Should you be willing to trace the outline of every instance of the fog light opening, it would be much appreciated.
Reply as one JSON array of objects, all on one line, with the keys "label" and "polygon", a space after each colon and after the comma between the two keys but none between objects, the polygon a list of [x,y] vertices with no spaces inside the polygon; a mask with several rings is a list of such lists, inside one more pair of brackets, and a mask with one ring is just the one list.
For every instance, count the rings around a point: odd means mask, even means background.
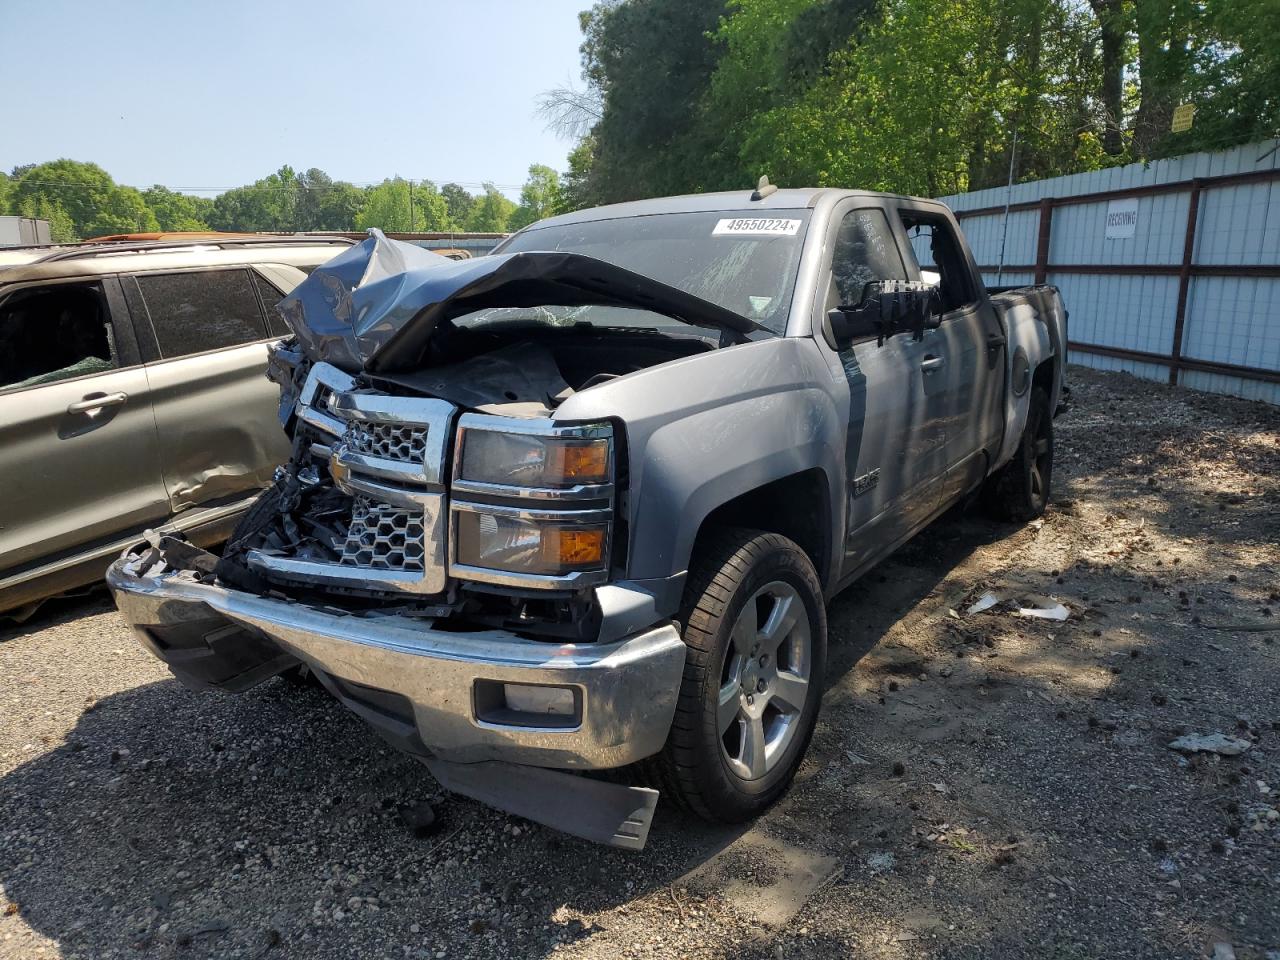
[{"label": "fog light opening", "polygon": [[572,728],[581,725],[582,704],[580,688],[568,686],[523,684],[484,680],[477,680],[475,686],[475,715],[483,723],[511,726],[554,728]]}]

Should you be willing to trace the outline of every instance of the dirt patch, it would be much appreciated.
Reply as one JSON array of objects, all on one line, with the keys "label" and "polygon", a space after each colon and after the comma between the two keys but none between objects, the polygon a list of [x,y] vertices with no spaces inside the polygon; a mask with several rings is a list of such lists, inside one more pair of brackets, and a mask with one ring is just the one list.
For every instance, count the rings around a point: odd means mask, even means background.
[{"label": "dirt patch", "polygon": [[[1243,960],[1280,948],[1280,577],[1280,410],[1073,367],[1076,408],[1057,421],[1056,502],[1041,524],[997,527],[971,512],[950,515],[836,600],[831,611],[830,677],[819,729],[792,793],[748,832],[713,829],[661,806],[648,849],[640,856],[599,849],[442,793],[420,766],[397,755],[323,694],[273,681],[240,698],[188,694],[142,651],[102,599],[53,606],[0,644],[0,957],[751,957],[1206,957],[1224,942]],[[1064,623],[1021,618],[1006,605],[970,615],[967,607],[988,589],[1009,597],[1051,597],[1072,611]],[[777,891],[796,863],[823,863],[777,914],[750,906],[742,890]],[[1189,733],[1222,734],[1250,745],[1237,757],[1174,751],[1167,744]],[[398,811],[426,801],[440,814],[434,830],[411,830]]]}]

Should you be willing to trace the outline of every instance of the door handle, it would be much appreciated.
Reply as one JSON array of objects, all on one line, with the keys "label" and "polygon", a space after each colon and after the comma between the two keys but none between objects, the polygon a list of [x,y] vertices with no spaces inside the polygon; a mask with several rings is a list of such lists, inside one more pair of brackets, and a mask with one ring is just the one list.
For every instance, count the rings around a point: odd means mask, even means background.
[{"label": "door handle", "polygon": [[930,355],[925,357],[921,363],[921,369],[927,373],[937,370],[944,366],[945,362],[945,358],[938,356],[934,356]]},{"label": "door handle", "polygon": [[86,414],[91,417],[96,416],[97,411],[103,408],[123,405],[128,400],[128,395],[123,392],[104,394],[100,393],[86,395],[82,400],[68,404],[67,413],[73,415]]}]

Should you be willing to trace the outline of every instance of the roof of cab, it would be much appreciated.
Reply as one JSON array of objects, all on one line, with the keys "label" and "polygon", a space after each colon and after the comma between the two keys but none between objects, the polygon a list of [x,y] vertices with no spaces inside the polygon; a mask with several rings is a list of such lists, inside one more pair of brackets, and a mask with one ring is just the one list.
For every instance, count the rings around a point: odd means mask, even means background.
[{"label": "roof of cab", "polygon": [[527,229],[599,220],[628,218],[660,214],[708,212],[735,212],[743,214],[790,209],[814,208],[822,201],[861,196],[876,199],[919,199],[896,194],[834,188],[780,188],[761,199],[752,201],[752,192],[748,190],[718,192],[646,199],[584,209],[539,221]]}]

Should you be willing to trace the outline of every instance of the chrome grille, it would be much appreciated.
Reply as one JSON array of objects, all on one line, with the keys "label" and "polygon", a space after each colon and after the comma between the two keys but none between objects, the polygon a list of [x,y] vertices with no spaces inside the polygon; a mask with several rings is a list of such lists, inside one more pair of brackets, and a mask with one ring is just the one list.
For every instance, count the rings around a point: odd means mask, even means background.
[{"label": "chrome grille", "polygon": [[342,549],[340,561],[343,565],[376,569],[420,572],[425,570],[425,528],[423,512],[402,509],[383,503],[374,502],[362,497],[356,497],[353,501],[352,519]]},{"label": "chrome grille", "polygon": [[359,388],[355,379],[324,362],[314,364],[299,397],[299,418],[334,439],[332,446],[323,445],[334,487],[352,497],[352,514],[345,533],[336,531],[332,544],[336,557],[324,560],[259,550],[249,551],[248,564],[270,577],[363,590],[418,594],[440,594],[447,586],[447,498],[443,475],[456,407],[437,398],[393,396]]},{"label": "chrome grille", "polygon": [[400,462],[422,464],[426,454],[428,429],[424,426],[368,421],[354,421],[349,424],[343,438],[344,442],[352,452],[364,456],[375,456]]}]

